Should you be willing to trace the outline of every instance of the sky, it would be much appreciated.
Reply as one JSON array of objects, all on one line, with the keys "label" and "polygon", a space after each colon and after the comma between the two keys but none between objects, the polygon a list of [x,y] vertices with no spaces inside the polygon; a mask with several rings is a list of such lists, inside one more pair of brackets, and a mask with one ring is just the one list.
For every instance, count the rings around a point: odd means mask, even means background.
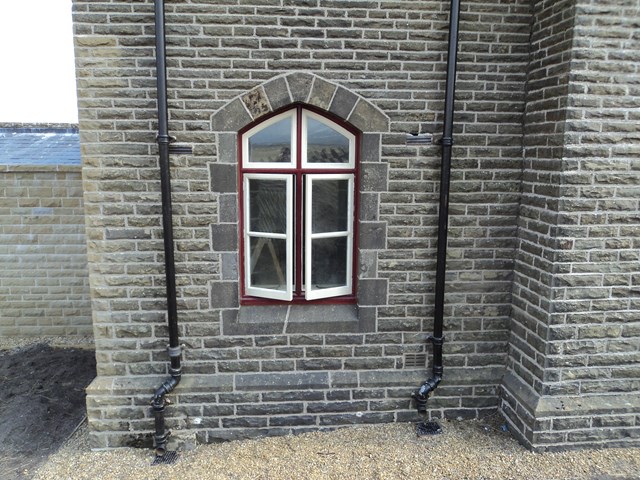
[{"label": "sky", "polygon": [[8,123],[77,123],[77,115],[71,10],[71,0],[0,0],[0,122]]}]

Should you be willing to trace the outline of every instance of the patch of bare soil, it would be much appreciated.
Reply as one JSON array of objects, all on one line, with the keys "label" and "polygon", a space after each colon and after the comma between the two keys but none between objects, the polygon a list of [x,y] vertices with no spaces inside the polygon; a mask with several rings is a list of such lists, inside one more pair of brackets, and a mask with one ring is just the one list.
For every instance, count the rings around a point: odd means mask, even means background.
[{"label": "patch of bare soil", "polygon": [[0,350],[0,479],[16,479],[31,478],[30,473],[52,453],[56,452],[85,418],[85,388],[96,375],[94,350],[78,348],[55,348],[43,343],[10,350]]}]

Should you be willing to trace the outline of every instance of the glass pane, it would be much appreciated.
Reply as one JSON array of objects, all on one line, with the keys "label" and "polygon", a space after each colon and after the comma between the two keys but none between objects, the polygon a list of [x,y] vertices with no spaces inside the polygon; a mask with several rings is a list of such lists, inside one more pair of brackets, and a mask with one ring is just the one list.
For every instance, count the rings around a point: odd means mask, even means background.
[{"label": "glass pane", "polygon": [[249,230],[253,232],[286,233],[286,181],[280,180],[249,179],[249,201],[250,223]]},{"label": "glass pane", "polygon": [[349,163],[349,139],[337,131],[321,122],[310,117],[307,117],[307,162],[312,163]]},{"label": "glass pane", "polygon": [[311,269],[312,267],[311,275],[312,289],[329,288],[347,285],[347,237],[338,237],[336,238],[330,238],[316,239],[312,240]]},{"label": "glass pane", "polygon": [[263,163],[267,162],[274,163],[291,163],[291,117],[287,117],[267,127],[252,135],[248,140],[249,150],[249,161]]},{"label": "glass pane", "polygon": [[254,287],[278,290],[286,290],[286,240],[282,239],[256,238],[251,236],[250,240],[250,285]]},{"label": "glass pane", "polygon": [[312,183],[312,233],[348,231],[348,213],[349,181],[346,179],[338,180],[314,180]]}]

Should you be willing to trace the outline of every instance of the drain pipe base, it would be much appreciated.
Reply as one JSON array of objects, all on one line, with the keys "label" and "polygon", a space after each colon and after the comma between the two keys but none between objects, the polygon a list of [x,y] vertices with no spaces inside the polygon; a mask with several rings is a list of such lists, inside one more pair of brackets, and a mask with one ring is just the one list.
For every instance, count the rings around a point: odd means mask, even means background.
[{"label": "drain pipe base", "polygon": [[165,401],[164,394],[158,397],[154,397],[152,404],[155,421],[154,445],[156,456],[162,456],[166,451],[167,440],[170,434],[170,431],[166,429],[164,414],[165,407],[167,402]]},{"label": "drain pipe base", "polygon": [[416,425],[416,434],[418,437],[435,435],[443,433],[443,430],[439,423],[434,421],[424,421],[426,422],[421,422]]}]

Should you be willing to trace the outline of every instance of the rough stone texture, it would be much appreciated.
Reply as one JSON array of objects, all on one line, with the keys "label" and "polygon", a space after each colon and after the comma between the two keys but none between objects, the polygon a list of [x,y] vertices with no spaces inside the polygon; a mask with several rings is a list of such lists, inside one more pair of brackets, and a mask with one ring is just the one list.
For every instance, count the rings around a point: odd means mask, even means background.
[{"label": "rough stone texture", "polygon": [[91,335],[92,330],[82,192],[81,170],[79,166],[63,165],[52,166],[34,165],[0,165],[0,336]]},{"label": "rough stone texture", "polygon": [[[640,438],[640,425],[629,421],[630,406],[616,401],[621,397],[637,407],[640,389],[640,319],[637,282],[640,260],[638,249],[639,168],[637,154],[640,150],[636,116],[627,108],[640,102],[637,82],[639,42],[636,33],[640,15],[639,2],[615,2],[604,7],[592,1],[536,2],[525,126],[525,164],[514,292],[514,304],[509,363],[510,375],[506,378],[503,408],[525,443],[537,449],[557,449],[569,446],[633,444]],[[560,415],[571,415],[565,406],[573,401],[575,418],[570,422],[554,419]],[[550,402],[562,407],[545,408]],[[595,428],[607,424],[613,428]]]},{"label": "rough stone texture", "polygon": [[[359,422],[408,421],[417,418],[408,396],[428,374],[424,368],[405,367],[405,354],[431,353],[424,340],[432,328],[440,149],[449,2],[440,1],[406,2],[283,2],[275,0],[194,2],[166,2],[170,132],[182,143],[193,145],[193,155],[171,157],[180,334],[185,345],[183,382],[176,390],[168,425],[210,441],[268,430],[277,434]],[[526,443],[564,448],[588,443],[589,430],[602,422],[629,422],[629,413],[608,414],[588,427],[573,418],[548,414],[551,397],[585,396],[585,401],[614,391],[638,396],[638,157],[635,106],[637,102],[637,2],[619,0],[614,8],[576,1],[474,0],[462,4],[451,192],[446,309],[445,378],[429,402],[431,416],[473,417],[501,406]],[[96,447],[148,442],[151,423],[147,397],[167,372],[165,311],[159,183],[156,158],[152,2],[117,3],[74,0],[74,20],[89,255],[99,376],[88,396],[92,434]],[[362,229],[380,236],[365,239],[357,260],[359,308],[357,322],[288,322],[289,311],[244,312],[232,263],[239,258],[231,236],[237,225],[237,133],[258,118],[296,101],[308,102],[363,130],[360,184]],[[632,426],[611,430],[597,442],[638,442]],[[405,145],[406,133],[434,134],[433,146]],[[270,422],[286,414],[286,425]]]}]

